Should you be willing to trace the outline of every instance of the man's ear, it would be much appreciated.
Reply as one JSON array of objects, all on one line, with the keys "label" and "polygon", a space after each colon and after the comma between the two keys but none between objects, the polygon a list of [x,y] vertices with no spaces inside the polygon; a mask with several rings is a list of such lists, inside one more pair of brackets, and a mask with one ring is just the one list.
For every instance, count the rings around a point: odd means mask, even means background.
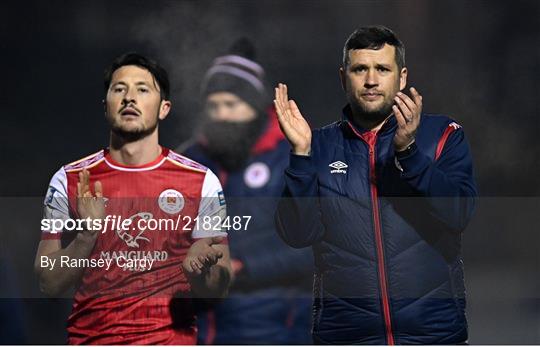
[{"label": "man's ear", "polygon": [[169,100],[162,100],[160,104],[160,109],[159,114],[158,116],[160,120],[164,120],[168,115],[170,111],[172,104]]},{"label": "man's ear", "polygon": [[407,79],[408,71],[406,67],[404,67],[401,69],[400,76],[400,90],[406,89],[405,88],[407,84]]},{"label": "man's ear", "polygon": [[340,67],[339,70],[339,75],[341,84],[343,91],[346,91],[346,73],[344,68],[342,67]]}]

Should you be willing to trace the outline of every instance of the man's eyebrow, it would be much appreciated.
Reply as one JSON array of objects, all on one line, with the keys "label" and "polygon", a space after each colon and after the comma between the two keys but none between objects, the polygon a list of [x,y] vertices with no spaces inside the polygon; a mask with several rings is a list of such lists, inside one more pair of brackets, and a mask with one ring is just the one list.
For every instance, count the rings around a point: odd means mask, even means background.
[{"label": "man's eyebrow", "polygon": [[[135,85],[140,86],[142,85],[147,86],[151,86],[151,84],[145,81],[139,81],[135,83]],[[118,85],[122,85],[127,86],[127,83],[123,81],[112,82],[111,86]]]},{"label": "man's eyebrow", "polygon": [[156,78],[153,78],[152,83],[150,83],[146,81],[142,81],[136,82],[136,85],[138,85],[153,86],[154,88],[157,92],[161,92],[160,88],[155,79]]},{"label": "man's eyebrow", "polygon": [[351,65],[350,68],[353,69],[361,67],[367,67],[367,64],[363,63],[355,63]]},{"label": "man's eyebrow", "polygon": [[[135,83],[135,85],[140,86],[142,85],[151,87],[153,84],[154,89],[159,92],[160,92],[160,88],[154,80],[153,83],[149,83],[146,81],[139,81]],[[123,81],[116,81],[118,82],[113,82],[111,83],[111,87],[115,86],[116,85],[122,85],[127,86],[127,83]]]}]

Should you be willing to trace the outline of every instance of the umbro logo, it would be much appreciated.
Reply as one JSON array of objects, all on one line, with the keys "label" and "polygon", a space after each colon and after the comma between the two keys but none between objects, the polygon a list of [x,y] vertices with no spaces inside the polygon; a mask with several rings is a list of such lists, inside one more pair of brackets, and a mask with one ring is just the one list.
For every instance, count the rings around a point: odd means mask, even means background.
[{"label": "umbro logo", "polygon": [[346,174],[346,170],[343,170],[349,167],[348,166],[348,165],[341,161],[337,161],[330,164],[329,163],[329,167],[334,168],[329,172],[333,174],[339,173],[342,174]]}]

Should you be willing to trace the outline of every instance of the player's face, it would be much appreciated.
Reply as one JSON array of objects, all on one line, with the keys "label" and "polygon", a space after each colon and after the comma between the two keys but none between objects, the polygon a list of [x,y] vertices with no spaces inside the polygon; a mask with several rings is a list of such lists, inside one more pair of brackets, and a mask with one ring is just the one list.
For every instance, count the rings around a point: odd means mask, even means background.
[{"label": "player's face", "polygon": [[226,92],[218,92],[208,95],[205,104],[205,110],[211,121],[243,122],[247,122],[256,118],[256,110],[249,104],[234,94]]},{"label": "player's face", "polygon": [[170,102],[161,99],[159,87],[152,74],[147,69],[132,65],[127,65],[118,69],[113,73],[109,89],[106,98],[106,116],[111,125],[113,133],[122,136],[128,136],[131,138],[143,137],[153,132],[157,127],[158,120],[164,119],[167,115],[170,109]]},{"label": "player's face", "polygon": [[395,47],[387,44],[377,50],[373,49],[357,49],[349,51],[349,63],[345,69],[341,67],[340,72],[343,87],[347,95],[348,100],[352,107],[367,116],[372,115],[383,119],[390,115],[392,111],[393,100],[397,92],[406,87],[406,82],[407,72],[406,68],[399,69],[395,60]]}]

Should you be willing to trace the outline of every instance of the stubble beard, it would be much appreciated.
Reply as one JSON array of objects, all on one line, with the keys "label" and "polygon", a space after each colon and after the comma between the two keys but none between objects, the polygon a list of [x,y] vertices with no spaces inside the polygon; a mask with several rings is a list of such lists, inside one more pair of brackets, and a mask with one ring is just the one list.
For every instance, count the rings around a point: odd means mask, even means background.
[{"label": "stubble beard", "polygon": [[394,103],[392,98],[388,98],[384,95],[384,100],[380,106],[376,108],[367,107],[366,102],[359,100],[359,96],[358,98],[353,95],[349,95],[349,102],[351,106],[354,116],[360,118],[363,124],[365,122],[372,124],[378,124],[384,121],[392,112],[392,107]]},{"label": "stubble beard", "polygon": [[111,132],[123,142],[134,142],[142,139],[150,135],[155,131],[158,126],[159,120],[158,114],[156,111],[156,115],[154,118],[154,122],[148,126],[141,125],[135,128],[130,129],[125,127],[114,119],[110,117],[107,117],[111,127]]}]

